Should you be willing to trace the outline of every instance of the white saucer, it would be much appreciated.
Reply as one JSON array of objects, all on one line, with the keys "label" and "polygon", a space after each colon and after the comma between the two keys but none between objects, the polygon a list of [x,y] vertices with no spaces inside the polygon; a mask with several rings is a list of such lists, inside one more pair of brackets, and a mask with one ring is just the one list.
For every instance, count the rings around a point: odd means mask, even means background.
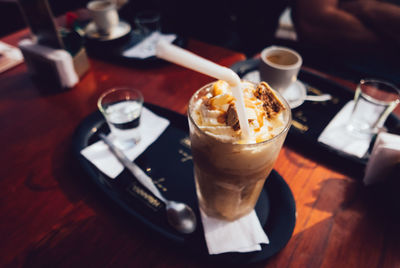
[{"label": "white saucer", "polygon": [[[291,109],[297,108],[299,106],[304,102],[307,96],[307,91],[304,85],[301,81],[297,80],[297,81],[293,83],[282,93],[281,93],[288,103]],[[257,70],[250,72],[243,76],[243,79],[251,82],[258,83],[261,81],[259,72],[260,71]]]},{"label": "white saucer", "polygon": [[282,95],[287,101],[291,109],[297,108],[299,106],[304,102],[307,96],[307,92],[305,87],[303,83],[298,80],[293,83],[282,93],[281,92]]},{"label": "white saucer", "polygon": [[131,31],[131,27],[129,23],[123,21],[119,21],[119,24],[112,30],[110,34],[106,35],[101,35],[103,34],[98,33],[97,28],[94,22],[90,22],[85,29],[86,36],[89,38],[94,39],[100,41],[110,41],[116,39],[117,39],[126,35]]}]

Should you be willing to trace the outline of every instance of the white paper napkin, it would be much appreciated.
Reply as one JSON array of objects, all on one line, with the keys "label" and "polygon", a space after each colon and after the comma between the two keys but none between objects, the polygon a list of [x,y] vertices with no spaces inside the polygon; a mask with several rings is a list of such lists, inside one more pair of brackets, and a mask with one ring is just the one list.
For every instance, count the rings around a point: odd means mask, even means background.
[{"label": "white paper napkin", "polygon": [[0,73],[1,73],[23,62],[23,57],[21,52],[19,48],[16,47],[0,41]]},{"label": "white paper napkin", "polygon": [[386,133],[383,132],[378,134],[377,138],[368,162],[366,168],[365,175],[363,181],[365,185],[371,185],[371,184],[383,181],[386,177],[392,170],[397,163],[400,163],[400,136],[398,135]]},{"label": "white paper napkin", "polygon": [[[164,131],[168,126],[170,122],[166,119],[158,116],[147,109],[143,107],[140,122],[140,128],[141,140],[134,146],[124,151],[128,158],[132,161],[145,151],[147,147],[151,145]],[[80,153],[84,156],[100,170],[111,178],[115,178],[123,171],[124,167],[114,156],[109,150],[108,146],[101,140],[83,149]]]},{"label": "white paper napkin", "polygon": [[358,135],[354,135],[345,129],[348,122],[354,106],[354,101],[350,101],[340,110],[338,114],[334,117],[323,131],[318,138],[318,141],[338,150],[346,153],[352,155],[362,158],[366,153],[369,147],[371,140],[372,136],[364,135],[366,136]]},{"label": "white paper napkin", "polygon": [[166,42],[171,43],[175,40],[177,36],[174,34],[162,34],[159,32],[154,32],[146,38],[133,47],[129,48],[123,52],[123,56],[128,57],[144,59],[156,55],[156,46],[158,42],[162,40]]},{"label": "white paper napkin", "polygon": [[201,211],[201,215],[206,243],[208,248],[209,254],[217,254],[229,252],[242,252],[261,251],[261,244],[269,244],[269,240],[262,227],[254,210],[251,213],[234,221],[226,221],[209,217],[205,213]]}]

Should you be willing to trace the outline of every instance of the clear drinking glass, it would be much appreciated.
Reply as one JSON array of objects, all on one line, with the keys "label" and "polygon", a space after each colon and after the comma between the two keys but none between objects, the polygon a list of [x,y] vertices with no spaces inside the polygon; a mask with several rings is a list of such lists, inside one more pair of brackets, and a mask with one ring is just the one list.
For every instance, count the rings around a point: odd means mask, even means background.
[{"label": "clear drinking glass", "polygon": [[161,16],[159,12],[152,10],[147,10],[138,13],[135,18],[135,24],[140,33],[144,38],[154,32],[161,32]]},{"label": "clear drinking glass", "polygon": [[291,124],[291,112],[288,104],[279,93],[275,93],[285,105],[284,118],[284,128],[281,133],[269,140],[263,142],[252,144],[240,144],[224,142],[200,129],[193,119],[192,114],[196,101],[203,97],[207,90],[213,84],[211,83],[198,90],[191,98],[188,111],[191,145],[194,164],[194,170],[197,194],[200,207],[207,215],[213,217],[231,221],[239,218],[249,213],[253,210],[262,189],[265,181],[271,171],[276,160]]},{"label": "clear drinking glass", "polygon": [[385,121],[389,115],[395,108],[399,102],[400,90],[394,85],[385,81],[374,79],[362,79],[358,85],[355,93],[354,102],[354,107],[346,128],[352,133],[362,135],[370,135],[378,132],[379,129],[383,127]]},{"label": "clear drinking glass", "polygon": [[129,148],[140,141],[140,117],[143,105],[143,97],[140,91],[130,88],[113,88],[102,94],[98,100],[98,107],[104,116],[110,128],[112,135],[117,146],[123,149]]}]

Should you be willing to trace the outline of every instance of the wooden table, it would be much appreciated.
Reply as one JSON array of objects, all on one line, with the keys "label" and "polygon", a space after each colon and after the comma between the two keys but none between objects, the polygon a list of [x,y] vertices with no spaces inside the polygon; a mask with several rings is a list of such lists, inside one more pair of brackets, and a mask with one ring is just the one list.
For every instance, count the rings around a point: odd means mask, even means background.
[{"label": "wooden table", "polygon": [[[172,110],[182,114],[186,112],[188,100],[195,90],[213,79],[203,75],[169,64],[148,68],[123,67],[98,60],[90,59],[91,68],[78,85],[71,90],[60,92],[44,92],[31,81],[23,64],[0,75],[0,113],[2,149],[0,153],[0,214],[0,267],[176,267],[212,267],[213,265],[181,254],[179,247],[151,232],[138,222],[130,220],[99,193],[87,179],[71,152],[71,136],[81,120],[96,109],[96,101],[104,90],[119,85],[127,85],[141,90],[146,101]],[[348,173],[319,161],[318,157],[308,158],[286,145],[281,152],[275,168],[286,180],[293,192],[296,201],[298,216],[293,236],[285,248],[270,260],[252,265],[256,267],[400,267],[400,244],[399,225],[381,211],[369,197],[358,179]],[[245,58],[243,54],[191,40],[188,44],[188,49],[222,65],[228,66]],[[1,40],[13,44],[28,32],[22,31]]]}]

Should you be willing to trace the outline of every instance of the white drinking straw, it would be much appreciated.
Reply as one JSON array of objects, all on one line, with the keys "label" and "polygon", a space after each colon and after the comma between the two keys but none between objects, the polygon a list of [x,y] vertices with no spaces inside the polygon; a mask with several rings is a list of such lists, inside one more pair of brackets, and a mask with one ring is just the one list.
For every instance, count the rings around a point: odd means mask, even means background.
[{"label": "white drinking straw", "polygon": [[244,138],[250,137],[250,133],[247,116],[245,112],[245,107],[241,81],[238,75],[232,70],[200,57],[186,50],[164,41],[161,41],[157,43],[156,56],[163,59],[193,70],[215,78],[221,80],[227,81],[231,86],[233,95],[237,101],[237,108],[239,123],[242,130],[242,134]]}]

